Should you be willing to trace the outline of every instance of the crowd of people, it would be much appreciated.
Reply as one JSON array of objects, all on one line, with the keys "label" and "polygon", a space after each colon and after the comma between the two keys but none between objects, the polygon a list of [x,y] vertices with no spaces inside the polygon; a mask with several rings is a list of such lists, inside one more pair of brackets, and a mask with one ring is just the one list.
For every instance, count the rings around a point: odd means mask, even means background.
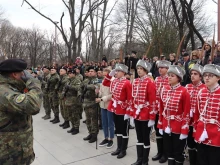
[{"label": "crowd of people", "polygon": [[[207,41],[203,47],[193,51],[190,54],[184,50],[181,52],[181,56],[177,58],[175,53],[171,53],[168,60],[164,55],[150,59],[145,55],[141,58],[137,58],[137,52],[133,51],[122,60],[118,58],[108,62],[107,58],[103,56],[102,62],[83,62],[79,57],[74,64],[67,64],[60,66],[54,64],[52,67],[44,66],[39,66],[34,70],[30,68],[26,70],[36,79],[40,80],[43,93],[43,105],[45,110],[45,114],[42,118],[46,120],[53,118],[50,122],[55,124],[60,122],[59,112],[64,120],[59,126],[64,129],[71,128],[66,132],[75,135],[80,133],[79,127],[83,112],[84,110],[86,118],[85,122],[88,130],[88,135],[82,139],[91,143],[97,142],[97,136],[101,126],[104,136],[103,141],[98,145],[101,147],[111,148],[113,145],[113,138],[117,137],[117,149],[110,155],[115,156],[119,159],[125,157],[129,139],[129,125],[134,125],[135,127],[137,138],[136,148],[137,152],[137,161],[131,165],[148,165],[150,148],[150,136],[153,126],[156,132],[156,138],[158,153],[152,159],[161,163],[168,162],[168,165],[183,165],[185,158],[184,153],[187,145],[189,155],[190,165],[218,165],[218,155],[220,155],[220,122],[219,103],[220,87],[218,82],[220,79],[220,44],[217,44],[217,48],[213,60],[211,56],[211,44]],[[24,101],[26,96],[25,94],[14,101],[18,104]],[[0,124],[0,133],[2,128]]]}]

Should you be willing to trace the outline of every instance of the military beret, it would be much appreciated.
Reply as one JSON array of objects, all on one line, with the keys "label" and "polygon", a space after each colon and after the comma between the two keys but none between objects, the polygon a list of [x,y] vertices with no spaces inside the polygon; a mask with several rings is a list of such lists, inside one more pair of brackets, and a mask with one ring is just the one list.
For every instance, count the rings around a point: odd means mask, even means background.
[{"label": "military beret", "polygon": [[81,67],[80,66],[76,66],[75,69],[79,69],[80,71]]},{"label": "military beret", "polygon": [[57,70],[55,69],[58,69],[54,66],[50,67],[50,70],[53,69]]},{"label": "military beret", "polygon": [[76,71],[71,69],[70,70],[69,68],[68,73],[76,74]]},{"label": "military beret", "polygon": [[91,70],[92,69],[96,71],[97,73],[98,70],[99,69],[93,66],[89,66],[91,67],[88,67],[87,71]]},{"label": "military beret", "polygon": [[46,66],[42,66],[44,67],[41,69],[45,69],[43,68],[50,70],[50,67]]},{"label": "military beret", "polygon": [[64,69],[67,73],[67,67],[65,66],[63,66],[59,69]]},{"label": "military beret", "polygon": [[19,72],[25,70],[27,68],[27,64],[24,60],[20,59],[9,59],[2,61],[0,64],[0,72]]}]

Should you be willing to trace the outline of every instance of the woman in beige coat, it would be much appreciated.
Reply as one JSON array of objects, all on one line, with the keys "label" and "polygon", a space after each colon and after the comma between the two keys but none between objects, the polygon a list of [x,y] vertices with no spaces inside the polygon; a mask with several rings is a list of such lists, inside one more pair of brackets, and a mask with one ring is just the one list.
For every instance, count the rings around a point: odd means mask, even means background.
[{"label": "woman in beige coat", "polygon": [[114,124],[113,113],[107,109],[109,102],[110,101],[112,96],[110,92],[110,87],[111,79],[115,78],[110,76],[109,77],[110,69],[105,68],[103,71],[103,74],[104,78],[102,83],[100,86],[99,94],[99,98],[95,99],[97,100],[95,101],[100,103],[101,111],[102,125],[104,133],[105,138],[99,145],[100,147],[105,146],[107,147],[105,148],[111,148],[113,147],[114,129]]}]

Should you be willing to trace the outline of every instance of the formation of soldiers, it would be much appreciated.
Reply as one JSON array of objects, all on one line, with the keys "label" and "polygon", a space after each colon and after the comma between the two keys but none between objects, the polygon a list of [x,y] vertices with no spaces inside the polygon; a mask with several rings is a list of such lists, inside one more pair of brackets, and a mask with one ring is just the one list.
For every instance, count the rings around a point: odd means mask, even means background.
[{"label": "formation of soldiers", "polygon": [[[129,123],[134,124],[137,136],[137,161],[131,165],[147,165],[150,149],[150,136],[153,126],[156,132],[156,138],[158,153],[151,159],[163,163],[168,161],[168,165],[183,165],[185,159],[184,152],[187,145],[191,165],[217,165],[220,152],[220,141],[219,137],[220,125],[219,99],[220,89],[218,82],[220,78],[220,68],[218,62],[220,55],[220,47],[218,44],[216,56],[213,61],[210,58],[211,47],[210,43],[206,43],[204,47],[191,52],[191,56],[184,50],[179,61],[175,61],[175,54],[171,54],[169,60],[166,60],[163,55],[159,61],[156,57],[151,64],[145,56],[141,59],[136,58],[136,53],[134,50],[131,56],[126,57],[124,62],[116,62],[116,65],[107,66],[106,64],[101,67],[93,66],[84,67],[83,75],[79,74],[82,70],[82,66],[72,66],[74,67],[62,66],[59,70],[55,67],[43,67],[42,89],[44,94],[44,106],[46,115],[42,118],[46,120],[51,118],[51,108],[55,117],[50,121],[54,124],[59,123],[59,108],[64,121],[60,126],[65,129],[71,127],[67,132],[75,135],[79,133],[79,126],[83,111],[84,110],[86,118],[86,123],[89,135],[83,139],[92,143],[97,141],[97,135],[99,131],[99,125],[104,118],[105,125],[104,132],[105,139],[98,145],[110,148],[113,146],[113,137],[116,136],[117,140],[117,149],[111,154],[119,159],[125,156],[129,138]],[[108,104],[102,107],[102,113],[108,112],[108,119],[103,117],[99,117],[101,103]],[[112,132],[112,121],[114,124],[114,129]],[[105,69],[105,73],[103,77],[103,69]]]}]

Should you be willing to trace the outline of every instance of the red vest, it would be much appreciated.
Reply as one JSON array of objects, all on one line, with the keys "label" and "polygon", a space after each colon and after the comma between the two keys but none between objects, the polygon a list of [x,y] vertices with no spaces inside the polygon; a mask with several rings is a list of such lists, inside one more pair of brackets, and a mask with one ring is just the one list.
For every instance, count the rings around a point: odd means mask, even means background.
[{"label": "red vest", "polygon": [[112,99],[109,104],[108,106],[108,110],[115,113],[115,114],[119,115],[123,115],[127,114],[129,115],[131,108],[132,99],[131,92],[131,82],[124,77],[120,79],[115,79],[111,82],[110,91],[112,94]]},{"label": "red vest", "polygon": [[[196,142],[201,143],[201,142],[205,144],[213,146],[220,147],[220,86],[218,85],[215,89],[210,92],[207,88],[201,90],[198,94],[198,104],[197,104],[195,113],[194,117],[195,125],[194,124],[195,131],[194,135],[195,139]],[[206,131],[207,138],[206,138],[202,140],[202,136]]]},{"label": "red vest", "polygon": [[165,85],[169,85],[168,80],[168,76],[166,75],[164,76],[160,76],[155,79],[156,89],[156,101],[157,107],[156,105],[156,110],[159,111],[160,95],[162,89]]},{"label": "red vest", "polygon": [[168,127],[170,128],[172,133],[179,134],[183,134],[188,135],[189,128],[190,114],[190,96],[185,87],[184,87],[179,84],[177,84],[177,85],[171,88],[171,86],[164,86],[161,92],[160,105],[158,128],[164,130]]},{"label": "red vest", "polygon": [[140,120],[145,120],[143,121],[150,120],[155,120],[155,116],[157,112],[156,109],[156,89],[155,84],[151,79],[146,76],[144,77],[135,79],[132,86],[132,110],[130,114],[131,117],[132,115],[135,119]]},{"label": "red vest", "polygon": [[187,90],[190,95],[190,125],[193,125],[194,121],[193,122],[193,117],[194,115],[197,102],[197,100],[198,92],[202,89],[207,87],[201,82],[200,83],[195,86],[196,85],[191,84],[187,84],[186,87]]}]

